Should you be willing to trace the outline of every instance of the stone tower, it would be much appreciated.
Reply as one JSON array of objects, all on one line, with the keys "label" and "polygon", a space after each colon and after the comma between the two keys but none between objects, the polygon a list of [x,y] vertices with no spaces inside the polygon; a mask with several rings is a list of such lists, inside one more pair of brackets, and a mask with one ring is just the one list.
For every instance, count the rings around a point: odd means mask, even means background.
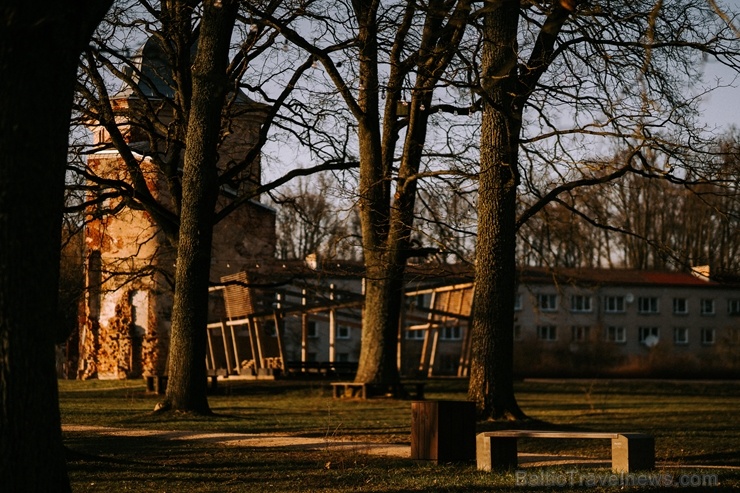
[{"label": "stone tower", "polygon": [[[115,141],[100,121],[90,121],[95,152],[88,157],[88,171],[100,178],[93,185],[98,202],[88,211],[85,229],[86,263],[86,293],[80,317],[78,378],[118,379],[160,373],[165,370],[173,296],[173,284],[176,249],[168,239],[160,223],[148,212],[115,194],[107,198],[112,189],[99,184],[105,180],[131,181],[131,171],[125,160],[135,160],[152,198],[170,215],[176,210],[168,179],[158,164],[158,158],[166,159],[170,150],[166,139],[154,140],[142,114],[157,114],[152,124],[166,130],[173,119],[173,77],[167,66],[165,52],[153,36],[142,47],[135,58],[129,84],[111,98],[111,106],[126,147]],[[211,279],[215,282],[222,276],[244,270],[275,255],[275,211],[253,199],[230,214],[215,226],[212,256]],[[239,91],[228,96],[231,117],[224,130],[218,164],[223,169],[242,159],[253,144],[265,115],[265,107]],[[218,207],[224,207],[250,187],[259,187],[261,174],[260,163],[256,158],[243,178],[221,188]]]}]

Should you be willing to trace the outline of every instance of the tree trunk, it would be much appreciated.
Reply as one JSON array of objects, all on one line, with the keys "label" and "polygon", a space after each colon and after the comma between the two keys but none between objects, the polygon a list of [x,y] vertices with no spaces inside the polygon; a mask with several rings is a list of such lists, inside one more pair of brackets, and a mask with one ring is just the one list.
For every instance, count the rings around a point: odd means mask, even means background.
[{"label": "tree trunk", "polygon": [[57,311],[59,268],[64,179],[71,105],[79,53],[111,2],[59,1],[26,2],[9,1],[0,6],[0,135],[0,481],[3,491],[70,491],[62,442],[55,367],[54,340],[60,320]]},{"label": "tree trunk", "polygon": [[205,361],[206,347],[206,327],[208,319],[208,294],[214,214],[218,191],[217,174],[217,149],[221,126],[221,117],[227,81],[226,72],[228,49],[234,24],[237,4],[235,0],[205,1],[197,53],[193,66],[193,85],[191,107],[189,114],[183,177],[183,191],[178,246],[173,313],[168,366],[169,379],[166,396],[161,408],[204,414],[210,413],[208,402]]},{"label": "tree trunk", "polygon": [[359,200],[365,265],[365,304],[363,314],[361,352],[355,381],[363,383],[393,384],[398,382],[399,377],[396,359],[396,346],[402,286],[403,267],[393,260],[389,251],[390,195],[390,182],[392,171],[383,158],[383,145],[379,114],[378,77],[377,2],[355,1],[354,5],[358,24],[360,90],[358,102],[363,114],[358,119],[358,134],[360,150],[360,196]]},{"label": "tree trunk", "polygon": [[513,96],[516,90],[517,34],[519,1],[490,2],[483,26],[482,84],[485,94],[482,121],[478,209],[478,235],[476,249],[476,264],[474,306],[472,320],[472,356],[468,397],[475,402],[479,418],[525,417],[516,401],[513,386],[513,336],[516,277],[515,247],[516,241],[516,199],[518,179],[517,162],[518,141],[521,124],[521,108],[517,108]]},{"label": "tree trunk", "polygon": [[[400,59],[408,27],[399,26],[391,51],[391,69],[388,75],[386,107],[383,120],[379,119],[378,34],[377,12],[379,1],[353,1],[358,24],[359,68],[359,92],[357,117],[360,149],[360,216],[362,227],[366,274],[365,307],[363,315],[362,346],[356,382],[394,384],[400,379],[397,360],[400,317],[404,300],[403,290],[406,262],[410,255],[410,239],[413,225],[417,185],[416,176],[419,171],[426,137],[433,92],[450,61],[464,31],[470,7],[467,1],[444,3],[436,0],[429,4],[418,51],[417,67],[405,131],[404,146],[396,176],[394,170],[399,129],[397,110],[405,77]],[[409,6],[408,15],[416,8]],[[440,45],[450,51],[439,50]]]},{"label": "tree trunk", "polygon": [[401,304],[403,293],[403,277],[404,265],[397,262],[388,262],[385,255],[374,253],[366,256],[365,301],[363,315],[362,340],[361,345],[362,349],[355,382],[391,385],[397,383],[400,379],[397,363],[397,345]]}]

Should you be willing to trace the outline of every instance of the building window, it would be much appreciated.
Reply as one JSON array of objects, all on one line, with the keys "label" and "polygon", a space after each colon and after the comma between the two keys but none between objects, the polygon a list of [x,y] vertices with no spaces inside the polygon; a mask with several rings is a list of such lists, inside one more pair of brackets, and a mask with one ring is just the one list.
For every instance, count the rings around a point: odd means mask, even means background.
[{"label": "building window", "polygon": [[701,341],[702,345],[714,345],[716,340],[715,335],[715,329],[711,328],[702,328],[701,331]]},{"label": "building window", "polygon": [[655,346],[659,341],[659,327],[639,327],[638,332],[638,341],[643,344],[649,347]]},{"label": "building window", "polygon": [[407,330],[406,333],[406,339],[409,340],[423,340],[426,332],[425,330]]},{"label": "building window", "polygon": [[659,313],[659,301],[657,297],[638,297],[638,312],[642,314],[655,314]]},{"label": "building window", "polygon": [[337,327],[336,339],[350,339],[351,337],[351,328],[347,326],[339,325]]},{"label": "building window", "polygon": [[349,353],[341,352],[342,353],[337,353],[335,359],[336,362],[349,362]]},{"label": "building window", "polygon": [[541,311],[550,312],[557,311],[557,303],[558,297],[554,294],[538,294],[538,306]]},{"label": "building window", "polygon": [[572,338],[572,342],[587,342],[589,339],[590,327],[586,326],[572,326],[571,328]]},{"label": "building window", "polygon": [[729,332],[729,341],[730,345],[737,346],[735,345],[740,345],[740,328],[732,328]]},{"label": "building window", "polygon": [[625,343],[627,339],[626,334],[626,330],[624,327],[616,326],[609,326],[606,330],[606,338],[607,342],[621,343]]},{"label": "building window", "polygon": [[310,338],[317,338],[319,337],[318,333],[318,329],[317,322],[315,321],[308,321],[307,326],[307,337]]},{"label": "building window", "polygon": [[740,299],[731,299],[729,300],[728,301],[728,314],[732,316],[736,316],[740,315]]},{"label": "building window", "polygon": [[674,328],[674,345],[687,345],[689,342],[689,332],[687,328],[683,327]]},{"label": "building window", "polygon": [[673,298],[673,313],[677,315],[684,315],[688,314],[688,302],[686,298]]},{"label": "building window", "polygon": [[441,332],[440,338],[443,340],[461,340],[462,338],[461,333],[462,335],[461,327],[457,326],[452,326],[450,327],[444,327]]},{"label": "building window", "polygon": [[521,325],[514,325],[513,336],[515,341],[521,341],[523,338],[522,334]]},{"label": "building window", "polygon": [[605,299],[605,304],[604,308],[606,313],[623,313],[625,310],[625,301],[623,296],[606,296]]},{"label": "building window", "polygon": [[538,339],[545,341],[557,341],[557,327],[553,325],[547,325],[543,326],[537,326],[537,333]]},{"label": "building window", "polygon": [[521,293],[517,293],[515,297],[514,310],[517,311],[521,311],[522,309],[522,297]]},{"label": "building window", "polygon": [[591,300],[591,296],[579,295],[572,295],[571,298],[571,312],[592,312]]},{"label": "building window", "polygon": [[715,315],[715,304],[713,299],[701,299],[700,303],[701,309],[701,315]]}]

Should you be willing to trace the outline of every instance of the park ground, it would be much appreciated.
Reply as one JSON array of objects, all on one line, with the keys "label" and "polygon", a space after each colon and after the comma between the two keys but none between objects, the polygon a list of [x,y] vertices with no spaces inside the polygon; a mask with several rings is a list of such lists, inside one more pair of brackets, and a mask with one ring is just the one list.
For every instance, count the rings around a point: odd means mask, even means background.
[{"label": "park ground", "polygon": [[[508,428],[642,432],[655,436],[657,470],[626,477],[613,476],[609,469],[609,442],[587,440],[553,440],[521,441],[520,469],[503,474],[477,471],[474,464],[433,464],[410,460],[411,402],[388,399],[355,400],[333,399],[328,381],[308,380],[248,381],[231,379],[220,381],[218,391],[209,398],[214,417],[159,415],[151,412],[160,397],[146,392],[144,381],[60,381],[60,402],[70,478],[74,492],[322,492],[387,492],[660,491],[740,491],[740,381],[578,380],[530,380],[516,383],[518,402],[532,419],[531,423],[479,422],[478,431]],[[426,399],[466,400],[466,380],[440,379],[427,382]]]}]

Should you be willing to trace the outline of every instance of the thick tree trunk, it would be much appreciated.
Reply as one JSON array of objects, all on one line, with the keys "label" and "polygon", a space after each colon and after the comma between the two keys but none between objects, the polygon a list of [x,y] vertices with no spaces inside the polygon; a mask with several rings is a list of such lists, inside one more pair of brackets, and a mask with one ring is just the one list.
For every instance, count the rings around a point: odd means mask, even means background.
[{"label": "thick tree trunk", "polygon": [[57,1],[28,2],[8,1],[0,6],[0,152],[0,483],[3,491],[61,492],[70,490],[63,451],[55,369],[54,339],[60,322],[57,310],[60,240],[67,141],[73,91],[79,52],[111,2]]},{"label": "thick tree trunk", "polygon": [[516,277],[515,245],[516,237],[517,152],[522,110],[515,106],[517,47],[516,41],[519,9],[519,2],[509,0],[502,2],[488,2],[490,6],[484,21],[484,41],[482,59],[482,86],[486,94],[482,120],[481,145],[481,166],[479,180],[478,221],[474,306],[472,321],[472,356],[469,389],[469,398],[476,403],[477,412],[480,418],[525,417],[515,399],[513,384],[513,336]]},{"label": "thick tree trunk", "polygon": [[358,134],[360,150],[360,218],[362,227],[363,247],[366,272],[365,287],[365,304],[363,313],[361,353],[355,381],[365,383],[392,384],[397,383],[399,379],[396,357],[396,346],[400,308],[403,271],[389,251],[390,197],[390,182],[392,171],[384,160],[381,127],[378,110],[378,48],[376,15],[378,3],[370,1],[355,1],[354,6],[359,26],[358,35],[360,66],[360,91],[358,102],[363,114],[358,117]]},{"label": "thick tree trunk", "polygon": [[189,115],[183,178],[183,190],[175,284],[175,289],[168,369],[169,380],[165,400],[161,408],[204,414],[210,413],[208,402],[205,362],[206,346],[206,328],[208,316],[208,294],[213,226],[213,217],[218,193],[217,172],[217,149],[221,126],[221,115],[226,87],[226,71],[228,50],[236,12],[236,0],[205,1],[197,53],[193,68],[193,93]]},{"label": "thick tree trunk", "polygon": [[400,378],[397,363],[397,346],[401,305],[403,294],[403,278],[404,264],[397,262],[386,262],[386,255],[372,254],[366,259],[365,302],[363,314],[362,349],[355,382],[391,385],[397,383]]}]

